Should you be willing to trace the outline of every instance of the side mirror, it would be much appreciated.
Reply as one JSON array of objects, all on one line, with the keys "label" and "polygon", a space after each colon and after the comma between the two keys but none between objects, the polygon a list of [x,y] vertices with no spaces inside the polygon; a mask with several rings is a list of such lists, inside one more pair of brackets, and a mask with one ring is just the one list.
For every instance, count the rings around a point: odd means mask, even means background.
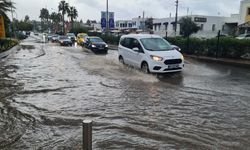
[{"label": "side mirror", "polygon": [[138,47],[134,47],[132,50],[136,52],[139,52],[139,48]]}]

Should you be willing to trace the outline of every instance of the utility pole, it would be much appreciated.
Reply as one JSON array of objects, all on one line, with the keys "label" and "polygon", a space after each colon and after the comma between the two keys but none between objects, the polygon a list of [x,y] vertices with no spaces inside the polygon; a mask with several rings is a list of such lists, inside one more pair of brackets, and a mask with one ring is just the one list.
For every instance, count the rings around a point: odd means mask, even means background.
[{"label": "utility pole", "polygon": [[144,33],[145,31],[145,11],[143,11],[143,24],[142,27]]},{"label": "utility pole", "polygon": [[106,35],[110,34],[109,33],[109,15],[108,4],[108,0],[106,0]]},{"label": "utility pole", "polygon": [[178,13],[178,2],[179,4],[178,0],[176,0],[176,10],[175,23],[175,37],[177,34],[177,27]]}]

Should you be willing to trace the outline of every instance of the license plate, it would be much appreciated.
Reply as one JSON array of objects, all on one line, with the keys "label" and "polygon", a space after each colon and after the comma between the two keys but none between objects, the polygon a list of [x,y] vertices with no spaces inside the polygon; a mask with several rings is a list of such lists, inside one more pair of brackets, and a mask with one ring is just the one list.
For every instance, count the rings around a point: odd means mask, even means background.
[{"label": "license plate", "polygon": [[169,64],[168,69],[174,69],[179,67],[179,65],[170,65]]}]

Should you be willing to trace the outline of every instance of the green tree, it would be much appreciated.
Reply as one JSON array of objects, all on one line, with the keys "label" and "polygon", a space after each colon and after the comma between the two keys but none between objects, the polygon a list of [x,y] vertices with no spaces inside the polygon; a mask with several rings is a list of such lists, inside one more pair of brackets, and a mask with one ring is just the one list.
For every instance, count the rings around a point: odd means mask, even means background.
[{"label": "green tree", "polygon": [[30,16],[26,15],[24,21],[25,22],[29,22],[29,17]]},{"label": "green tree", "polygon": [[[10,20],[8,16],[7,17],[7,12],[9,12],[13,9],[15,9],[14,4],[14,3],[7,0],[0,0],[0,15],[2,15],[4,19],[5,27],[6,32],[7,36],[10,36],[9,28],[10,22]],[[13,28],[12,29],[13,31]]]},{"label": "green tree", "polygon": [[153,18],[152,17],[147,19],[146,18],[145,25],[146,29],[148,30],[152,30],[153,28]]},{"label": "green tree", "polygon": [[54,30],[58,30],[59,26],[59,22],[60,23],[62,19],[62,15],[59,13],[53,12],[52,14],[51,12],[50,18],[54,27]]},{"label": "green tree", "polygon": [[189,37],[191,34],[196,33],[200,30],[200,28],[193,20],[192,22],[192,18],[188,17],[184,17],[180,19],[179,22],[180,26],[181,34],[182,35],[185,37]]},{"label": "green tree", "polygon": [[40,18],[42,22],[41,27],[42,25],[42,30],[46,30],[48,27],[48,25],[49,15],[50,17],[49,12],[46,8],[42,8],[40,11],[40,15],[39,18]]},{"label": "green tree", "polygon": [[19,31],[29,31],[33,30],[33,24],[29,22],[23,21],[17,22],[19,21],[16,22],[17,28]]},{"label": "green tree", "polygon": [[78,12],[76,8],[75,7],[71,7],[69,8],[68,17],[70,17],[71,21],[71,26],[73,29],[74,18],[75,20],[78,16]]},{"label": "green tree", "polygon": [[65,22],[64,17],[69,11],[69,4],[67,3],[63,0],[59,3],[58,9],[61,13],[62,15],[63,29],[62,27],[63,31],[63,34],[65,34]]},{"label": "green tree", "polygon": [[193,20],[192,22],[192,18],[188,17],[184,17],[179,20],[180,28],[181,35],[182,35],[187,38],[187,42],[186,47],[188,52],[189,51],[190,39],[190,35],[194,34],[192,33],[197,33],[200,29],[200,28]]},{"label": "green tree", "polygon": [[47,21],[48,23],[49,16],[49,12],[46,8],[43,8],[40,10],[40,14],[39,19],[40,17],[42,21]]}]

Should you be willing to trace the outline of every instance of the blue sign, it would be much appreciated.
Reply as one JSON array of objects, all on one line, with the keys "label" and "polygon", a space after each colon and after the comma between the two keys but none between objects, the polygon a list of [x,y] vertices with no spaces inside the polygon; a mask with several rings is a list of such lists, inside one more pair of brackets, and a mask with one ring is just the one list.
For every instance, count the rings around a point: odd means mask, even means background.
[{"label": "blue sign", "polygon": [[105,28],[106,26],[106,18],[101,18],[101,28]]},{"label": "blue sign", "polygon": [[109,21],[109,28],[111,29],[115,28],[114,18],[110,18]]},{"label": "blue sign", "polygon": [[[107,12],[103,11],[101,13],[101,25],[102,29],[105,29],[107,24],[107,16]],[[109,12],[108,14],[109,14],[108,18],[110,19],[108,19],[109,23],[109,28],[111,29],[115,28],[114,16],[114,12]]]}]

